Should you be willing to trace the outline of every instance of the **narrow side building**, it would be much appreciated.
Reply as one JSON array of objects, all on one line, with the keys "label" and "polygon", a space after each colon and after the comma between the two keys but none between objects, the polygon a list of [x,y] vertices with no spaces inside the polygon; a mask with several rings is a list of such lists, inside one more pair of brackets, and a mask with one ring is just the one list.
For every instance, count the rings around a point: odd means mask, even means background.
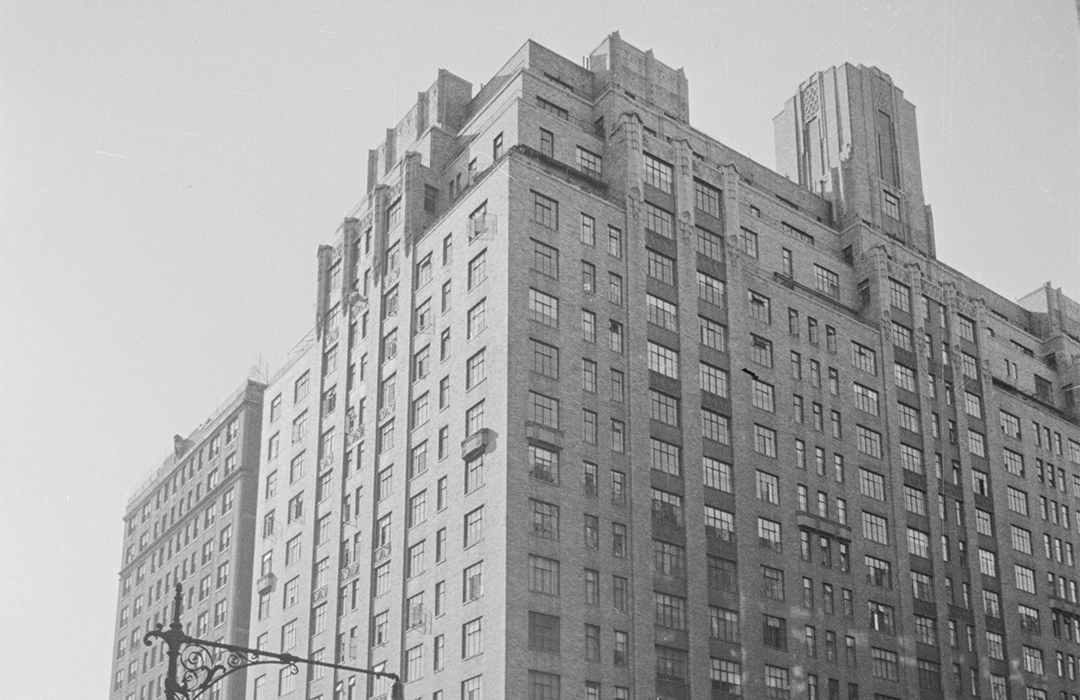
[{"label": "narrow side building", "polygon": [[[175,435],[173,451],[152,474],[132,491],[124,518],[125,532],[116,625],[111,696],[114,700],[147,700],[164,697],[165,647],[161,642],[145,647],[143,636],[160,625],[169,626],[176,581],[184,585],[183,619],[188,634],[200,638],[247,646],[248,636],[263,391],[266,385],[247,379],[207,420],[186,437]],[[231,700],[245,696],[245,672],[237,672],[214,688],[209,698]]]}]

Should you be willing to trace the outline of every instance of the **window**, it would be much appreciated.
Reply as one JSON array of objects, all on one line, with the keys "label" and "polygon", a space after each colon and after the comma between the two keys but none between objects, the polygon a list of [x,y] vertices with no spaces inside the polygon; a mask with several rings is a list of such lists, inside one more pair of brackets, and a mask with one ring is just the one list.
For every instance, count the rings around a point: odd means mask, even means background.
[{"label": "window", "polygon": [[740,662],[734,661],[728,661],[714,657],[710,659],[711,665],[710,674],[712,689],[716,692],[723,693],[734,696],[742,696],[742,675]]},{"label": "window", "polygon": [[[726,416],[702,408],[703,436],[704,437],[722,444],[730,444],[730,419]],[[763,426],[755,426],[755,428],[760,428]],[[775,454],[775,442],[773,449]]]},{"label": "window", "polygon": [[294,403],[296,403],[307,397],[309,390],[309,373],[306,372],[294,382]]},{"label": "window", "polygon": [[[471,339],[483,331],[486,327],[486,299],[482,299],[469,310],[467,316],[467,337]],[[533,298],[530,297],[530,303]]]},{"label": "window", "polygon": [[648,343],[648,368],[665,376],[675,379],[679,379],[679,359],[678,352],[666,347],[650,341]]},{"label": "window", "polygon": [[710,589],[732,593],[736,593],[738,589],[737,565],[735,561],[707,555],[707,561],[708,585]]},{"label": "window", "polygon": [[581,320],[582,336],[584,341],[592,343],[596,343],[596,315],[590,311],[583,309],[581,311]]},{"label": "window", "polygon": [[1018,417],[1003,410],[999,411],[1000,417],[1000,424],[1002,432],[1007,436],[1017,439],[1021,439],[1020,421]]},{"label": "window", "polygon": [[724,463],[710,457],[703,457],[704,485],[724,492],[733,493],[733,469],[731,464]]},{"label": "window", "polygon": [[763,582],[763,594],[768,598],[782,601],[785,599],[784,590],[784,571],[766,566],[762,566]]},{"label": "window", "polygon": [[[481,700],[482,694],[482,676],[476,676],[461,682],[461,700]],[[433,700],[442,700],[441,691],[438,698],[433,698]]]},{"label": "window", "polygon": [[869,555],[865,555],[865,564],[867,568],[867,574],[866,579],[868,584],[879,587],[888,589],[892,589],[891,564],[889,561],[877,558]]},{"label": "window", "polygon": [[773,367],[773,346],[770,340],[751,334],[751,357],[754,362],[765,367]]},{"label": "window", "polygon": [[779,477],[769,473],[757,469],[756,476],[756,487],[758,499],[774,504],[779,504]]},{"label": "window", "polygon": [[986,634],[988,656],[992,659],[1004,660],[1004,641],[1002,635],[988,630]]},{"label": "window", "polygon": [[657,158],[646,152],[647,153],[643,153],[644,169],[644,180],[646,184],[656,188],[665,193],[673,193],[673,166]]},{"label": "window", "polygon": [[533,650],[559,654],[561,645],[560,634],[560,617],[530,611],[528,615],[528,628],[529,648]]},{"label": "window", "polygon": [[531,314],[533,320],[545,325],[556,328],[558,327],[558,304],[559,300],[555,297],[546,294],[535,289],[530,288],[529,293],[529,306]]},{"label": "window", "polygon": [[534,191],[533,221],[545,227],[558,230],[558,201]]},{"label": "window", "polygon": [[899,402],[898,406],[900,427],[909,431],[916,433],[921,433],[921,427],[920,410]]},{"label": "window", "polygon": [[760,546],[779,552],[782,551],[781,526],[780,523],[766,518],[758,517],[758,536]]},{"label": "window", "polygon": [[[612,578],[612,604],[614,609],[620,612],[624,613],[628,611],[629,588],[629,582],[627,578],[615,575]],[[615,632],[616,660],[616,665],[625,665],[625,660],[620,664],[618,655],[620,632]],[[626,639],[626,633],[622,633],[624,643]]]},{"label": "window", "polygon": [[544,539],[559,540],[559,506],[535,500],[529,499],[533,515],[533,534]]},{"label": "window", "polygon": [[669,239],[674,239],[674,215],[670,212],[654,205],[646,200],[645,205],[645,230]]},{"label": "window", "polygon": [[554,135],[551,131],[541,128],[540,131],[540,150],[541,154],[550,158],[554,158]]},{"label": "window", "polygon": [[686,630],[687,626],[686,609],[686,602],[684,598],[660,592],[654,590],[655,624],[661,627],[677,630]]},{"label": "window", "polygon": [[561,681],[560,676],[553,674],[537,671],[529,670],[529,684],[530,694],[528,700],[558,700],[561,696]]},{"label": "window", "polygon": [[579,169],[592,176],[599,178],[602,176],[602,158],[603,157],[579,146],[577,148],[577,165]]},{"label": "window", "polygon": [[617,258],[622,258],[623,254],[622,249],[622,231],[614,226],[608,226],[608,254]]},{"label": "window", "polygon": [[856,425],[857,439],[857,447],[860,452],[872,457],[881,458],[882,454],[881,434],[875,431],[860,425]]},{"label": "window", "polygon": [[1035,594],[1036,590],[1035,585],[1035,573],[1033,569],[1019,564],[1014,564],[1014,578],[1017,589],[1028,593]]},{"label": "window", "polygon": [[[917,600],[922,600],[930,602],[934,601],[933,577],[929,575],[913,571],[911,574],[913,597]],[[950,579],[946,576],[946,584],[949,584]]]},{"label": "window", "polygon": [[723,254],[724,248],[723,237],[719,235],[700,227],[697,227],[697,249],[698,253],[713,260],[720,262],[724,260]]},{"label": "window", "polygon": [[612,523],[612,555],[617,558],[624,558],[627,556],[628,544],[628,533],[626,525],[621,523]]},{"label": "window", "polygon": [[[597,625],[585,624],[585,660],[591,662],[600,662],[600,629]],[[599,684],[586,681],[586,687],[589,699],[594,698],[599,699]]]},{"label": "window", "polygon": [[655,649],[656,657],[656,675],[660,679],[679,681],[685,682],[687,679],[688,655],[686,651],[679,649],[656,645]]},{"label": "window", "polygon": [[986,448],[985,437],[981,432],[970,429],[968,430],[969,442],[969,451],[976,456],[985,457],[986,455]]},{"label": "window", "polygon": [[303,439],[307,433],[307,412],[305,411],[294,419],[292,426],[292,442],[295,443]]},{"label": "window", "polygon": [[662,523],[678,527],[682,527],[684,523],[682,497],[653,487],[652,492],[652,518],[654,522]]},{"label": "window", "polygon": [[1015,525],[1010,525],[1012,548],[1025,554],[1032,554],[1032,548],[1031,535],[1030,531]]},{"label": "window", "polygon": [[622,353],[622,324],[617,321],[608,321],[608,346],[612,352]]},{"label": "window", "polygon": [[855,368],[876,376],[876,352],[869,348],[853,341],[852,344],[852,363]]},{"label": "window", "polygon": [[555,596],[560,596],[560,562],[556,560],[530,554],[529,558],[530,578],[529,591]]},{"label": "window", "polygon": [[862,531],[864,537],[874,542],[888,546],[889,542],[888,533],[888,522],[886,518],[864,511],[862,514]]},{"label": "window", "polygon": [[749,289],[748,291],[749,313],[750,317],[767,324],[771,323],[771,300],[766,296]]},{"label": "window", "polygon": [[301,519],[303,516],[303,494],[302,492],[291,498],[288,503],[288,522]]},{"label": "window", "polygon": [[909,527],[907,529],[907,538],[908,550],[910,554],[924,558],[929,559],[930,555],[929,535],[925,532]]},{"label": "window", "polygon": [[926,504],[926,492],[906,484],[905,483],[904,488],[905,508],[910,512],[923,516],[927,515]]},{"label": "window", "polygon": [[650,249],[647,249],[647,272],[648,276],[670,285],[674,285],[674,280],[675,260]]},{"label": "window", "polygon": [[970,415],[976,418],[982,418],[982,406],[981,397],[965,390],[965,409],[968,415]]},{"label": "window", "polygon": [[650,400],[650,412],[651,418],[675,427],[679,427],[679,400],[675,397],[651,389],[649,390]]},{"label": "window", "polygon": [[705,522],[707,535],[714,537],[722,541],[732,541],[734,538],[734,515],[727,511],[709,505],[705,505]]},{"label": "window", "polygon": [[752,378],[752,401],[754,406],[760,409],[770,412],[775,412],[774,388],[771,384]]},{"label": "window", "polygon": [[582,413],[583,419],[583,432],[582,439],[588,444],[597,444],[598,440],[598,413],[584,408]]},{"label": "window", "polygon": [[423,573],[425,569],[425,541],[422,541],[409,547],[407,551],[406,562],[406,577],[409,578]]},{"label": "window", "polygon": [[871,673],[873,677],[886,680],[898,681],[898,658],[896,653],[888,650],[871,647]]},{"label": "window", "polygon": [[724,290],[725,286],[722,281],[705,273],[697,271],[698,291],[699,298],[709,303],[719,306],[723,306],[724,302]]},{"label": "window", "polygon": [[582,360],[582,391],[589,393],[596,393],[597,385],[597,366],[595,362],[584,357]]},{"label": "window", "polygon": [[790,686],[789,671],[786,667],[781,667],[765,664],[764,668],[765,674],[765,697],[771,699],[778,699],[787,700],[790,696]]},{"label": "window", "polygon": [[529,404],[531,407],[531,420],[547,427],[557,430],[559,429],[559,400],[534,392],[529,392]]},{"label": "window", "polygon": [[623,302],[623,292],[622,277],[614,273],[609,273],[608,300],[613,304],[621,306]]},{"label": "window", "polygon": [[468,513],[464,517],[464,537],[463,546],[467,548],[475,544],[483,539],[483,506],[482,506]]},{"label": "window", "polygon": [[558,249],[533,239],[533,243],[534,251],[532,268],[541,274],[557,279],[559,275],[559,253]]},{"label": "window", "polygon": [[1009,486],[1007,489],[1007,503],[1010,511],[1026,516],[1028,515],[1028,505],[1027,494],[1023,491]]},{"label": "window", "polygon": [[820,292],[834,299],[839,299],[839,278],[836,273],[828,269],[815,264],[814,271],[815,288]]},{"label": "window", "polygon": [[911,313],[911,291],[910,287],[894,279],[889,278],[890,305],[903,312]]},{"label": "window", "polygon": [[721,190],[700,180],[694,179],[695,201],[695,208],[713,216],[719,219],[721,208]]},{"label": "window", "polygon": [[900,201],[898,197],[887,190],[883,190],[883,211],[885,216],[894,220],[900,221]]},{"label": "window", "polygon": [[666,329],[674,331],[678,331],[678,309],[677,305],[647,293],[647,317],[649,322]]},{"label": "window", "polygon": [[582,260],[582,291],[587,294],[595,294],[596,290],[596,267],[591,263]]},{"label": "window", "polygon": [[[686,562],[685,547],[659,540],[653,540],[654,556],[654,573],[675,578],[686,579]],[[654,509],[657,504],[654,497]]]},{"label": "window", "polygon": [[726,327],[714,321],[703,317],[698,317],[701,323],[700,332],[700,339],[703,346],[722,352],[727,352],[727,331]]},{"label": "window", "polygon": [[979,551],[979,567],[981,573],[987,576],[997,578],[996,555],[994,552],[980,548]]},{"label": "window", "polygon": [[711,393],[724,398],[728,396],[728,371],[702,362],[700,365],[700,384],[703,391]]},{"label": "window", "polygon": [[482,618],[478,618],[464,624],[462,628],[462,658],[465,659],[475,656],[482,652]]},{"label": "window", "polygon": [[741,231],[741,239],[742,249],[745,254],[756,259],[758,256],[758,237],[756,233],[748,229],[743,228]]},{"label": "window", "polygon": [[754,429],[755,447],[755,451],[766,456],[776,458],[776,431],[770,428],[755,424]]}]

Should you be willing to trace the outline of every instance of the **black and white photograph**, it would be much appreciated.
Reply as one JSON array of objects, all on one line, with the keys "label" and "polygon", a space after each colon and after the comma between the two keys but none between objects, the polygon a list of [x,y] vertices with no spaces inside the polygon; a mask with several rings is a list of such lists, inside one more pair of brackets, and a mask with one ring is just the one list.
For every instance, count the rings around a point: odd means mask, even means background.
[{"label": "black and white photograph", "polygon": [[639,0],[182,2],[0,0],[0,698],[164,700],[1080,700],[1080,0],[725,0],[660,3]]}]

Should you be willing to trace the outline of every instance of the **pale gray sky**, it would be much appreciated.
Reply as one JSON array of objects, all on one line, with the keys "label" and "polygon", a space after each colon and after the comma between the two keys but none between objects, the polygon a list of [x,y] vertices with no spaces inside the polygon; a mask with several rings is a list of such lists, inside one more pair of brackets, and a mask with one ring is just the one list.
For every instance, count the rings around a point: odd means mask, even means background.
[{"label": "pale gray sky", "polygon": [[262,2],[258,3],[4,0],[0,16],[0,469],[2,527],[0,563],[0,693],[5,697],[104,697],[108,692],[123,514],[129,488],[170,449],[172,434],[192,431],[241,381],[260,356],[274,369],[312,324],[317,249],[362,195],[367,154],[445,67],[479,87],[529,38],[574,59],[589,53],[610,30],[688,74],[692,124],[767,165],[773,166],[772,118],[811,72],[846,61],[883,68],[917,107],[926,199],[934,209],[939,258],[1013,299],[1050,280],[1080,298],[1080,91],[1077,20],[1074,0],[892,1],[726,0],[722,2]]}]

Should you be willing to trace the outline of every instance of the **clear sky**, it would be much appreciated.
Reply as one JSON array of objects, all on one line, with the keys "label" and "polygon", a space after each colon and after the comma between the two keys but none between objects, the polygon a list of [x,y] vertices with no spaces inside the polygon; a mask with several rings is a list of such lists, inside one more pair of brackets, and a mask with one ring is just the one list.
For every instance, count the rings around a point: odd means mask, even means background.
[{"label": "clear sky", "polygon": [[772,118],[811,72],[847,61],[881,67],[917,107],[926,199],[933,206],[940,259],[1013,299],[1050,280],[1080,299],[1080,61],[1075,0],[898,0],[651,2],[264,2],[88,0],[4,0],[0,12],[0,516],[0,695],[9,698],[106,697],[110,678],[123,512],[129,489],[169,452],[173,434],[194,430],[261,360],[273,371],[314,322],[315,253],[362,194],[367,155],[444,67],[480,87],[528,38],[578,60],[611,32],[687,72],[693,125],[772,167]]}]

